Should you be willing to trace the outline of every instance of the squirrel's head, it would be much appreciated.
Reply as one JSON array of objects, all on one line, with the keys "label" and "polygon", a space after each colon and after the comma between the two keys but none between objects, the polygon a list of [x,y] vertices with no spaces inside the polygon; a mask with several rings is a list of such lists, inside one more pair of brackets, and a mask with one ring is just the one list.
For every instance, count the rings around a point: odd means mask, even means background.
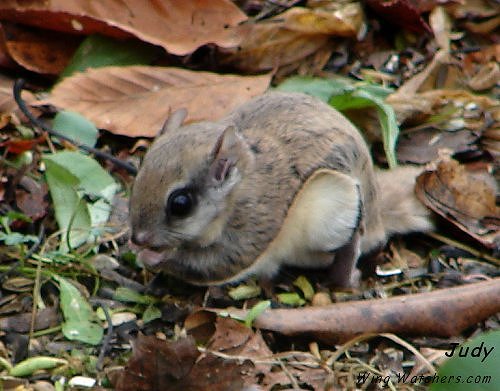
[{"label": "squirrel's head", "polygon": [[251,162],[252,157],[246,142],[235,127],[206,122],[169,129],[155,141],[146,155],[134,184],[130,200],[131,242],[137,246],[151,250],[158,255],[149,260],[143,259],[147,265],[154,268],[171,251],[184,247],[206,247],[216,242],[221,235],[232,210],[232,192],[242,179],[242,174]]}]

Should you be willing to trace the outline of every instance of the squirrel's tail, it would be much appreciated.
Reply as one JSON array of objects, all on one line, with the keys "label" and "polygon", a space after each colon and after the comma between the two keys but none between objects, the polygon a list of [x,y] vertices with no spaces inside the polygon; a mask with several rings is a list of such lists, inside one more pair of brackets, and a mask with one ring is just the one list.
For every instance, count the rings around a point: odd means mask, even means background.
[{"label": "squirrel's tail", "polygon": [[413,166],[401,166],[390,170],[376,170],[376,177],[378,182],[380,202],[380,212],[387,237],[396,234],[402,234],[412,232],[424,232],[432,230],[434,227],[431,211],[424,206],[417,198],[414,191],[416,177],[422,172],[422,168]]}]

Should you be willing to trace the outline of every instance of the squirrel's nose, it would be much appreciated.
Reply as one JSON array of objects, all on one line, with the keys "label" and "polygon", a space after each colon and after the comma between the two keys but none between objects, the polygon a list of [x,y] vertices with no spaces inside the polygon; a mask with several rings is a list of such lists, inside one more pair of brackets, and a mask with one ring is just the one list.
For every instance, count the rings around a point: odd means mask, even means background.
[{"label": "squirrel's nose", "polygon": [[134,231],[131,236],[131,241],[133,245],[142,246],[146,245],[148,242],[149,238],[149,234],[145,231]]}]

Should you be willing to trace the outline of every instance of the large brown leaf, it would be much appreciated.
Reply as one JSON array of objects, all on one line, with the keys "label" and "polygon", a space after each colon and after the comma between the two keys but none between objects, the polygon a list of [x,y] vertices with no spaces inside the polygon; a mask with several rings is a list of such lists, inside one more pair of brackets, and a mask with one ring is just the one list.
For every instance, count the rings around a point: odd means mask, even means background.
[{"label": "large brown leaf", "polygon": [[45,28],[82,34],[97,33],[115,36],[124,36],[123,32],[137,37],[142,40],[164,47],[168,52],[178,55],[187,55],[206,43],[214,43],[222,47],[232,47],[237,45],[241,38],[239,30],[231,29],[248,18],[229,0],[156,0],[151,2],[131,0],[102,0],[98,1],[78,0],[36,0],[32,1],[14,0],[1,0],[0,5],[0,19],[16,21]]},{"label": "large brown leaf", "polygon": [[99,127],[115,133],[135,137],[142,136],[153,137],[157,134],[169,114],[176,109],[184,108],[188,110],[187,122],[217,119],[252,97],[260,94],[266,90],[270,82],[270,75],[246,77],[231,75],[223,75],[207,72],[197,72],[176,68],[141,66],[109,67],[90,70],[65,79],[54,88],[50,97],[38,104],[52,104],[57,107],[78,112],[94,122]]}]

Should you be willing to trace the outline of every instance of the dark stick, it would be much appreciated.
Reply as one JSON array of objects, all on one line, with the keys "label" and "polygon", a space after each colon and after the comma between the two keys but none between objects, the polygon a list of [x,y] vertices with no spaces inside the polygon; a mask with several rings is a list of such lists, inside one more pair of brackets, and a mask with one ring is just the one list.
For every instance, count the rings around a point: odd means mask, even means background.
[{"label": "dark stick", "polygon": [[111,340],[113,333],[113,329],[112,320],[107,307],[101,303],[101,307],[105,315],[108,326],[107,332],[104,338],[99,354],[97,362],[96,367],[99,371],[103,369],[103,363],[106,352],[108,351]]},{"label": "dark stick", "polygon": [[[39,231],[37,237],[37,241],[28,249],[27,253],[23,256],[22,260],[23,262],[31,258],[31,257],[39,248],[44,238],[45,234],[45,228],[43,224],[40,224]],[[16,271],[16,270],[21,264],[21,260],[17,260],[11,265],[9,269],[1,273],[0,274],[0,282],[3,282],[5,278],[9,276]]]},{"label": "dark stick", "polygon": [[23,79],[17,79],[14,84],[13,93],[15,100],[20,109],[33,125],[41,129],[51,135],[74,145],[78,148],[82,150],[93,154],[97,157],[110,161],[118,167],[122,168],[132,175],[137,175],[137,169],[132,165],[114,156],[91,147],[82,144],[63,135],[51,128],[41,120],[37,119],[33,115],[24,101],[21,97],[21,92],[24,86],[25,82]]}]

